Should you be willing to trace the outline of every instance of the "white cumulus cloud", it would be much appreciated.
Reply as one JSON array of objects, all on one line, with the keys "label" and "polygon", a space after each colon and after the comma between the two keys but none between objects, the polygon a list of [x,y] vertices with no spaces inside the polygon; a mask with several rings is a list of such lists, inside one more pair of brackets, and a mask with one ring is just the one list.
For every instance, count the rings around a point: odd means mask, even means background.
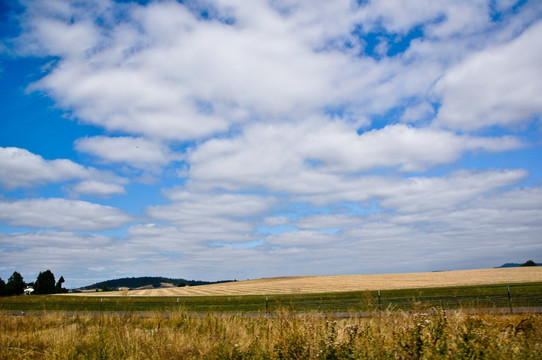
[{"label": "white cumulus cloud", "polygon": [[108,196],[116,194],[125,194],[126,192],[123,186],[117,184],[100,182],[98,181],[89,180],[78,183],[74,186],[73,190],[78,193],[103,196]]},{"label": "white cumulus cloud", "polygon": [[87,153],[97,157],[101,160],[107,162],[121,164],[127,164],[135,168],[153,170],[159,169],[172,161],[182,159],[182,155],[173,153],[168,146],[144,138],[95,136],[96,137],[87,137],[76,140],[75,147],[78,151]]},{"label": "white cumulus cloud", "polygon": [[71,231],[71,230],[94,231],[117,228],[131,221],[132,217],[118,209],[111,207],[83,201],[62,199],[63,198],[53,198],[41,199],[26,199],[11,201],[4,201],[0,202],[0,220],[11,226],[19,226],[35,228],[52,228]]},{"label": "white cumulus cloud", "polygon": [[86,189],[83,184],[82,190],[88,190],[88,184],[95,183],[100,183],[116,191],[109,193],[121,193],[122,185],[128,181],[111,173],[103,171],[90,167],[85,167],[70,160],[64,159],[47,160],[40,156],[32,153],[24,149],[13,147],[0,148],[0,185],[9,190],[13,190],[19,188],[27,188],[50,183],[61,183],[76,180],[82,180],[87,181]]},{"label": "white cumulus cloud", "polygon": [[402,124],[390,125],[382,129],[373,130],[358,134],[355,128],[341,121],[331,122],[314,120],[299,124],[258,124],[246,128],[245,132],[236,137],[224,139],[213,139],[201,145],[189,154],[191,180],[196,186],[221,187],[228,189],[239,189],[245,186],[256,188],[266,187],[273,190],[295,193],[317,192],[330,187],[336,188],[352,180],[342,177],[347,174],[365,172],[381,167],[396,167],[401,171],[421,171],[436,165],[452,163],[469,151],[499,152],[521,148],[523,143],[513,137],[490,138],[459,135],[453,132],[429,128],[415,128]]},{"label": "white cumulus cloud", "polygon": [[75,179],[80,179],[88,176],[88,170],[84,167],[71,161],[66,159],[46,160],[40,156],[23,149],[12,147],[0,148],[0,184],[9,189],[14,189],[20,187],[27,187],[44,184],[50,182],[58,182]]},{"label": "white cumulus cloud", "polygon": [[542,114],[542,69],[540,65],[542,61],[542,48],[538,46],[542,33],[542,21],[527,29],[516,39],[503,45],[486,49],[470,57],[463,62],[449,70],[436,85],[436,91],[442,98],[442,105],[439,110],[438,119],[439,124],[456,129],[473,130],[494,125],[505,126],[515,126]]}]

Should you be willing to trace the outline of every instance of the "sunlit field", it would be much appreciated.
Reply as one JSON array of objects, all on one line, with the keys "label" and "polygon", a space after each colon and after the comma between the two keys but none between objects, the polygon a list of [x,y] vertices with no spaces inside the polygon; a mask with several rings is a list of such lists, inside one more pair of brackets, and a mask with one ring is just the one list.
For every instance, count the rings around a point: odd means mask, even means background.
[{"label": "sunlit field", "polygon": [[497,309],[509,311],[509,308],[542,307],[542,282],[499,285],[464,286],[437,288],[403,289],[394,290],[297,294],[226,296],[161,297],[155,296],[146,297],[124,296],[110,297],[82,296],[62,296],[52,295],[30,296],[0,297],[0,312],[33,312],[56,311],[83,312],[174,312],[180,308],[189,313],[205,314],[209,313],[252,314],[271,312],[286,307],[299,313],[368,312],[379,310],[397,311],[418,309],[429,310],[433,308],[460,309],[481,309],[490,310]]},{"label": "sunlit field", "polygon": [[339,292],[350,292],[372,290],[386,290],[460,286],[536,282],[542,282],[542,267],[519,267],[517,268],[505,268],[438,272],[393,274],[357,275],[323,276],[288,277],[259,279],[190,287],[143,290],[135,290],[123,292],[93,293],[81,294],[85,296],[225,296],[248,295],[299,294],[305,294]]},{"label": "sunlit field", "polygon": [[298,314],[288,310],[280,309],[272,314],[262,314],[254,316],[232,315],[188,315],[182,310],[166,313],[155,313],[144,315],[133,313],[113,313],[73,314],[62,312],[17,316],[0,314],[0,359],[7,359],[493,359],[542,359],[542,315],[511,315],[469,314],[458,311],[451,312],[438,309],[428,312],[377,312],[368,317],[353,316],[340,318],[311,314]]}]

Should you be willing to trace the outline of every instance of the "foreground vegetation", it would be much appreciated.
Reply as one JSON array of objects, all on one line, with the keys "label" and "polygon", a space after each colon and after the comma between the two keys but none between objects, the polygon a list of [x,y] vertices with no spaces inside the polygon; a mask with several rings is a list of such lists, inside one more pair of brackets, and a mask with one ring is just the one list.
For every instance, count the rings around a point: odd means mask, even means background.
[{"label": "foreground vegetation", "polygon": [[[513,307],[542,307],[542,282],[510,285],[511,302],[505,285],[495,285],[382,291],[379,297],[375,291],[344,293],[267,296],[259,296],[167,298],[154,297],[146,298],[123,297],[105,298],[50,295],[5,297],[0,299],[0,359],[538,359],[542,358],[542,314],[510,314],[508,308],[512,303]],[[486,310],[505,307],[507,314],[495,314]]]},{"label": "foreground vegetation", "polygon": [[150,311],[165,312],[175,311],[180,307],[191,313],[251,313],[272,312],[285,306],[299,312],[317,312],[321,313],[338,312],[353,312],[383,310],[395,310],[428,309],[439,307],[447,309],[469,308],[474,309],[486,308],[533,307],[542,307],[542,283],[513,284],[509,285],[511,296],[509,301],[507,285],[491,285],[380,291],[380,298],[377,291],[312,294],[242,296],[188,297],[104,297],[60,296],[21,296],[0,298],[0,311],[69,311],[146,312]]},{"label": "foreground vegetation", "polygon": [[291,311],[280,310],[270,315],[245,316],[239,315],[189,315],[183,311],[142,315],[133,313],[100,313],[84,314],[59,312],[17,316],[0,314],[0,359],[538,359],[542,358],[542,315],[471,315],[456,311],[435,310],[431,312],[387,312],[375,313],[370,317],[350,317],[339,319],[312,314],[297,314]]}]

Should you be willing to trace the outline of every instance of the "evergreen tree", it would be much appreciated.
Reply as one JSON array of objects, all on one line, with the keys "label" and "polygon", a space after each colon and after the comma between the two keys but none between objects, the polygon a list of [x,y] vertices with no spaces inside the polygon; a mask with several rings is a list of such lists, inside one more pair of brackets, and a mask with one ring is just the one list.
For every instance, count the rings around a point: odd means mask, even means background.
[{"label": "evergreen tree", "polygon": [[40,272],[37,279],[35,283],[35,289],[34,289],[37,294],[52,294],[56,292],[55,283],[55,279],[54,275],[49,269],[44,272]]},{"label": "evergreen tree", "polygon": [[537,266],[537,265],[534,261],[530,260],[528,260],[528,261],[522,264],[521,266]]},{"label": "evergreen tree", "polygon": [[65,289],[62,288],[62,284],[66,281],[65,280],[62,275],[58,281],[55,287],[56,294],[57,293],[61,293],[65,292]]},{"label": "evergreen tree", "polygon": [[6,284],[3,279],[0,278],[0,296],[4,296],[6,293]]},{"label": "evergreen tree", "polygon": [[24,290],[26,285],[21,274],[15,271],[10,277],[7,284],[6,285],[7,294],[10,295],[19,295],[24,293]]}]

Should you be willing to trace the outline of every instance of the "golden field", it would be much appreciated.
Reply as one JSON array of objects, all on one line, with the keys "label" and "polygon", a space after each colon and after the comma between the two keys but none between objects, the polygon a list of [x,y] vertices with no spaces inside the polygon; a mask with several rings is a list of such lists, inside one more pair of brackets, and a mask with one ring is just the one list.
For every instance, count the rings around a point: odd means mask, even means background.
[{"label": "golden field", "polygon": [[181,311],[166,314],[160,313],[143,316],[133,313],[69,313],[57,312],[18,316],[0,313],[0,359],[134,359],[214,359],[218,360],[349,359],[458,359],[485,359],[489,360],[542,359],[542,316],[538,314],[511,315],[469,314],[439,310],[432,314],[413,312],[384,312],[368,318],[352,317],[337,319],[314,314],[301,315],[280,310],[272,316],[209,315],[203,316],[191,316]]},{"label": "golden field", "polygon": [[179,296],[221,296],[254,295],[297,294],[343,292],[373,290],[384,290],[441,287],[516,283],[531,282],[542,282],[542,267],[518,267],[516,268],[505,268],[415,273],[360,275],[313,276],[288,277],[268,278],[190,287],[180,287],[153,289],[91,293],[83,293],[78,295],[87,296]]}]

